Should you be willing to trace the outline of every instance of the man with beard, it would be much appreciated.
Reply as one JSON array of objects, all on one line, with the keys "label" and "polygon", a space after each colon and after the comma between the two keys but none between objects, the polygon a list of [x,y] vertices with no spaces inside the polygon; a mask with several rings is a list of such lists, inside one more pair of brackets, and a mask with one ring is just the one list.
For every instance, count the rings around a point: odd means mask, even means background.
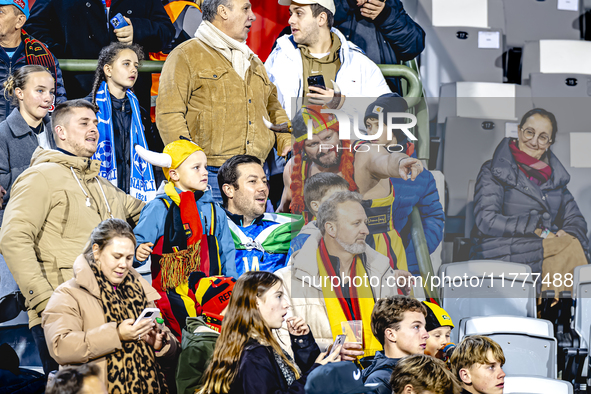
[{"label": "man with beard", "polygon": [[[317,225],[320,230],[319,236],[310,236],[300,251],[292,260],[293,264],[277,272],[283,279],[285,294],[292,306],[293,315],[303,317],[307,322],[320,347],[329,345],[342,331],[341,323],[356,320],[363,320],[363,347],[348,340],[343,347],[341,354],[344,359],[364,355],[369,356],[382,349],[382,344],[373,336],[371,328],[371,316],[375,300],[398,294],[398,284],[404,287],[408,285],[406,272],[393,270],[387,258],[367,245],[366,238],[369,234],[367,218],[360,193],[348,191],[341,191],[335,193],[319,206],[317,218]],[[281,335],[286,335],[287,330],[282,330]]]},{"label": "man with beard", "polygon": [[[305,179],[321,172],[331,172],[342,176],[349,184],[349,190],[362,192],[364,209],[368,218],[370,236],[366,239],[370,246],[388,258],[393,269],[408,270],[404,245],[398,233],[393,227],[392,205],[394,201],[394,192],[389,180],[391,177],[414,180],[423,169],[421,162],[393,149],[391,154],[387,149],[388,141],[380,140],[381,146],[374,146],[372,141],[358,141],[352,144],[347,140],[339,140],[339,126],[335,115],[322,113],[319,106],[308,106],[301,109],[293,120],[293,134],[296,139],[294,146],[294,156],[285,168],[284,175],[285,188],[280,209],[285,212],[302,213],[305,208],[303,189]],[[403,98],[398,97],[399,101],[395,106],[397,112],[404,112],[408,107]],[[310,120],[312,127],[312,139],[308,138],[307,125]],[[312,219],[305,212],[306,219]],[[381,136],[387,136],[384,131]]]},{"label": "man with beard", "polygon": [[236,270],[239,276],[248,271],[266,271],[273,272],[286,266],[292,232],[297,233],[303,225],[303,219],[298,215],[265,213],[267,200],[269,192],[268,182],[260,160],[254,156],[246,155],[236,155],[228,160],[221,166],[217,176],[225,210],[228,218],[228,222],[236,250]]}]

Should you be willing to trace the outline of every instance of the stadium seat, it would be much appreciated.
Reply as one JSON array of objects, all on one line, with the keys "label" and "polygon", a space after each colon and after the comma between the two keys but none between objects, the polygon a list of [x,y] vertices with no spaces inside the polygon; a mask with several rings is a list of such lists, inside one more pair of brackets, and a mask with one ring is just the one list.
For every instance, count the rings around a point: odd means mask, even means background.
[{"label": "stadium seat", "polygon": [[556,379],[557,373],[557,343],[553,335],[553,326],[549,321],[530,317],[510,316],[498,315],[494,316],[468,317],[461,320],[459,326],[459,334],[460,342],[465,336],[476,335],[481,335],[489,337],[498,343],[502,347],[506,360],[503,370],[508,374],[542,376]]},{"label": "stadium seat", "polygon": [[580,27],[583,13],[584,13],[581,0],[504,0],[504,14],[506,25],[505,33],[506,37],[507,54],[505,67],[509,82],[521,83],[519,71],[521,65],[522,49],[526,42],[535,40],[552,39],[577,40],[581,38],[582,34]]},{"label": "stadium seat", "polygon": [[[465,217],[466,200],[469,181],[477,178],[481,166],[492,157],[497,146],[505,136],[516,136],[517,123],[520,116],[532,107],[529,87],[508,84],[494,83],[457,82],[443,85],[441,89],[441,96],[438,111],[438,133],[444,142],[442,152],[441,168],[445,175],[448,188],[447,215],[453,217]],[[464,229],[451,232],[464,234]]]},{"label": "stadium seat", "polygon": [[504,394],[573,394],[573,386],[568,382],[560,380],[548,378],[525,375],[507,375],[504,380]]},{"label": "stadium seat", "polygon": [[502,60],[504,19],[501,0],[419,0],[416,20],[426,32],[426,46],[421,56],[421,74],[425,84],[426,98],[437,98],[441,84],[458,81],[470,81],[503,82]]},{"label": "stadium seat", "polygon": [[587,265],[583,266],[575,267],[574,274],[573,293],[575,300],[574,325],[575,330],[581,338],[580,346],[584,348],[589,348],[591,324],[591,265]]},{"label": "stadium seat", "polygon": [[[475,260],[441,265],[438,272],[441,282],[439,287],[442,306],[449,314],[454,324],[458,325],[463,318],[480,316],[503,315],[529,317],[535,317],[536,309],[535,288],[531,274],[531,269],[528,265],[492,260]],[[452,342],[457,340],[459,330],[452,330]],[[464,277],[469,281],[467,287]],[[461,282],[458,278],[462,278]]]}]

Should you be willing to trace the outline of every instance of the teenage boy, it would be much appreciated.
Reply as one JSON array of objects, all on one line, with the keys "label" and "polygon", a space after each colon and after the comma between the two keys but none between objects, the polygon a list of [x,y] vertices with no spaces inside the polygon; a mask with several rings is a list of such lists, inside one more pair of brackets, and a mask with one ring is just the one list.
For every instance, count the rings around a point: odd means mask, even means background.
[{"label": "teenage boy", "polygon": [[392,394],[459,394],[461,390],[459,383],[452,373],[442,361],[426,355],[417,354],[403,358],[394,368],[391,377],[390,382],[392,389]]},{"label": "teenage boy", "polygon": [[159,293],[162,298],[155,302],[162,313],[167,325],[179,340],[187,318],[197,316],[198,306],[195,305],[195,286],[200,278],[205,276],[222,275],[237,278],[234,245],[224,210],[215,204],[208,184],[207,157],[201,148],[190,140],[180,139],[165,146],[162,154],[148,151],[136,146],[139,155],[151,164],[161,167],[168,181],[153,200],[142,210],[140,220],[134,231],[137,241],[136,260],[143,263],[151,254],[152,274],[152,285]]},{"label": "teenage boy", "polygon": [[384,350],[376,352],[373,363],[363,371],[363,378],[366,383],[379,383],[377,394],[389,394],[393,392],[390,383],[391,372],[401,358],[416,354],[424,354],[427,340],[429,336],[425,328],[426,323],[425,318],[427,314],[425,306],[419,301],[413,298],[405,296],[390,296],[376,301],[371,317],[371,326],[373,334],[382,345]]},{"label": "teenage boy", "polygon": [[505,374],[502,368],[505,362],[505,357],[502,349],[499,344],[487,337],[474,335],[465,338],[456,348],[451,358],[451,364],[453,373],[459,378],[463,389],[462,394],[502,394],[504,387],[504,380]]}]

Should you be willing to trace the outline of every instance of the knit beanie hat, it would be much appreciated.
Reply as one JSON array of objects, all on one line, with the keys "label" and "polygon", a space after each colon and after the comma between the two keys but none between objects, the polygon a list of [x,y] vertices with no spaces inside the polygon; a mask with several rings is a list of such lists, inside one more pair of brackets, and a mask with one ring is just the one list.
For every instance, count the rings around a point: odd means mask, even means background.
[{"label": "knit beanie hat", "polygon": [[[374,118],[378,119],[380,114],[383,114],[382,120],[384,124],[387,124],[386,113],[397,113],[406,112],[408,109],[408,105],[405,99],[396,93],[389,93],[381,96],[375,101],[367,107],[364,119],[364,123],[370,118]],[[396,137],[398,144],[404,145],[407,141],[406,135],[400,129],[394,129],[393,133]],[[402,123],[405,121],[400,118],[394,118],[394,123]]]},{"label": "knit beanie hat", "polygon": [[442,308],[436,304],[431,302],[423,301],[423,303],[426,307],[427,311],[426,322],[426,327],[427,333],[438,328],[446,326],[450,326],[453,330],[454,326],[452,320],[448,313]]}]

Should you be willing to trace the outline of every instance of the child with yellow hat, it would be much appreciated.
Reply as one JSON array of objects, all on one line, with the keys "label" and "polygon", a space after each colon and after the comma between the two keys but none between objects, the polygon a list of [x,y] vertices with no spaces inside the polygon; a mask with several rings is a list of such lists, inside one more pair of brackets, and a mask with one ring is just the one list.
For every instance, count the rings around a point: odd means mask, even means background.
[{"label": "child with yellow hat", "polygon": [[429,334],[429,337],[426,343],[425,354],[438,358],[442,358],[446,361],[446,356],[442,353],[440,351],[450,344],[450,334],[454,326],[451,318],[447,312],[437,304],[423,300],[423,303],[426,307],[427,311],[425,328]]},{"label": "child with yellow hat", "polygon": [[237,278],[234,243],[227,222],[225,211],[215,203],[208,184],[207,157],[198,145],[187,139],[181,139],[166,145],[162,153],[151,152],[136,145],[136,151],[145,161],[162,168],[165,176],[168,181],[161,186],[155,199],[148,203],[142,211],[139,222],[134,231],[137,240],[136,263],[142,265],[151,255],[152,286],[159,292],[161,299],[156,302],[168,326],[179,340],[187,317],[194,317],[197,313],[195,294],[195,286],[201,277],[221,275]]}]

